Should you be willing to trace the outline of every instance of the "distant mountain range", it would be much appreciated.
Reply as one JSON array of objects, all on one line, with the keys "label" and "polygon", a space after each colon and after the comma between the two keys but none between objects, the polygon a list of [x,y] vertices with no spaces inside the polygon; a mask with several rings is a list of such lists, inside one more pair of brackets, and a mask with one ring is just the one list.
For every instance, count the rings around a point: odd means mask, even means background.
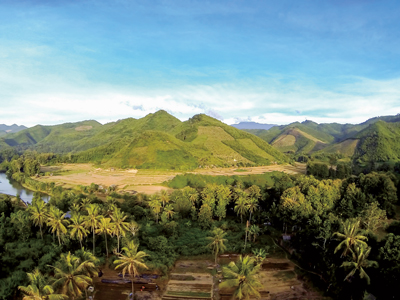
[{"label": "distant mountain range", "polygon": [[183,122],[164,111],[159,111],[139,119],[128,118],[103,125],[94,120],[50,126],[38,125],[0,138],[0,150],[14,148],[19,150],[30,149],[40,152],[50,152],[64,154],[70,153],[73,160],[77,162],[93,162],[110,166],[161,169],[179,169],[186,170],[201,167],[226,166],[246,166],[267,165],[273,162],[283,163],[290,161],[287,157],[259,137],[227,125],[211,117],[201,114]]},{"label": "distant mountain range", "polygon": [[265,124],[253,122],[240,122],[240,123],[230,125],[238,129],[262,129],[267,130],[278,125],[272,124]]},{"label": "distant mountain range", "polygon": [[19,126],[15,124],[14,124],[10,126],[4,124],[0,124],[0,137],[3,136],[4,136],[9,133],[15,133],[22,130],[26,129],[28,127],[22,126],[24,125]]},{"label": "distant mountain range", "polygon": [[[0,125],[4,133],[0,138],[0,151],[13,148],[21,151],[28,149],[49,153],[70,154],[72,160],[78,162],[92,162],[107,165],[105,166],[187,170],[199,167],[228,166],[246,166],[267,165],[273,162],[284,163],[290,160],[284,153],[301,154],[339,154],[361,164],[369,162],[400,161],[400,115],[375,117],[360,124],[316,123],[312,121],[297,122],[281,126],[251,122],[243,122],[230,126],[204,114],[196,115],[184,123],[163,110],[139,119],[128,118],[103,125],[93,120],[49,126],[38,125],[30,128],[14,125],[10,126]],[[268,130],[259,128],[266,126]],[[234,127],[247,128],[242,130]]]}]

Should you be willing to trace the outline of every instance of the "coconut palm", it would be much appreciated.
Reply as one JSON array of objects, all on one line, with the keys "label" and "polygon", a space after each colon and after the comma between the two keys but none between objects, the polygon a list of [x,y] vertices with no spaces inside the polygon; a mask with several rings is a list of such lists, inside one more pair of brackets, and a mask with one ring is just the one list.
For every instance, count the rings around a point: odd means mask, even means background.
[{"label": "coconut palm", "polygon": [[126,234],[126,233],[129,229],[129,223],[124,221],[127,217],[124,213],[124,212],[119,209],[116,209],[111,217],[111,218],[114,223],[112,234],[116,236],[118,241],[117,252],[119,253],[120,238]]},{"label": "coconut palm", "polygon": [[31,215],[30,218],[35,226],[39,226],[40,228],[41,237],[43,240],[42,226],[46,223],[47,219],[47,209],[46,204],[42,199],[38,199],[38,200],[33,201],[31,205],[28,206],[28,211]]},{"label": "coconut palm", "polygon": [[334,254],[335,253],[342,248],[345,248],[341,256],[346,256],[349,250],[353,255],[354,253],[352,248],[357,247],[361,245],[367,246],[366,242],[368,238],[360,234],[361,231],[359,227],[360,221],[352,222],[351,220],[347,220],[343,224],[343,233],[336,232],[332,235],[344,240],[335,248]]},{"label": "coconut palm", "polygon": [[82,268],[82,274],[84,274],[91,277],[91,278],[98,274],[98,266],[100,263],[99,259],[93,254],[89,251],[86,251],[84,247],[81,248],[74,253],[74,256],[78,258],[81,264]]},{"label": "coconut palm", "polygon": [[105,241],[106,245],[106,256],[108,256],[109,251],[108,253],[107,235],[111,235],[114,225],[115,224],[111,222],[111,218],[106,218],[102,216],[100,219],[100,221],[96,230],[96,234],[104,234]]},{"label": "coconut palm", "polygon": [[167,204],[164,208],[164,212],[166,215],[167,219],[170,219],[174,214],[175,213],[174,210],[173,206],[169,204],[168,206]]},{"label": "coconut palm", "polygon": [[252,213],[253,213],[257,210],[258,206],[258,200],[255,198],[250,198],[247,202],[247,208],[250,213],[249,220],[250,223],[251,221],[251,217]]},{"label": "coconut palm", "polygon": [[125,254],[118,253],[119,258],[113,262],[117,265],[114,269],[122,269],[122,273],[123,277],[128,273],[131,277],[132,291],[132,295],[134,295],[134,277],[140,276],[139,269],[148,269],[147,265],[144,262],[144,257],[149,256],[145,252],[141,251],[138,252],[137,249],[138,248],[133,241],[130,241],[127,246],[122,248]]},{"label": "coconut palm", "polygon": [[162,190],[160,194],[160,198],[161,202],[163,205],[164,208],[170,201],[169,195],[167,191],[166,190]]},{"label": "coconut palm", "polygon": [[54,268],[54,276],[55,280],[53,284],[54,287],[59,289],[61,293],[66,295],[73,300],[81,296],[83,291],[90,285],[92,284],[92,280],[90,277],[91,273],[87,273],[88,268],[96,269],[96,268],[93,262],[87,261],[83,261],[69,252],[68,254],[62,254],[60,259]]},{"label": "coconut palm", "polygon": [[346,268],[351,267],[352,269],[345,279],[346,280],[355,275],[355,274],[358,270],[361,280],[365,278],[369,286],[370,282],[370,278],[364,269],[366,268],[373,267],[378,267],[378,263],[375,261],[366,260],[369,255],[371,250],[371,247],[365,247],[362,243],[360,246],[356,246],[355,251],[354,253],[353,251],[353,261],[351,262],[343,262],[341,266],[342,267]]},{"label": "coconut palm", "polygon": [[157,197],[153,197],[149,204],[153,211],[153,212],[156,216],[156,223],[158,223],[158,217],[162,207],[160,201]]},{"label": "coconut palm", "polygon": [[65,220],[66,213],[64,213],[59,209],[53,206],[51,206],[47,217],[47,223],[50,228],[50,230],[52,233],[57,235],[59,243],[60,246],[61,244],[61,239],[67,232],[66,224],[67,226],[69,222],[66,218]]},{"label": "coconut palm", "polygon": [[251,295],[257,298],[260,298],[260,294],[257,290],[262,287],[262,285],[259,280],[257,274],[260,268],[260,264],[255,264],[254,258],[247,256],[244,257],[240,256],[237,262],[232,261],[227,267],[223,267],[223,275],[225,280],[220,284],[220,288],[228,288],[235,287],[235,290],[232,296],[236,299],[250,299]]},{"label": "coconut palm", "polygon": [[95,230],[97,227],[99,223],[101,217],[100,214],[100,208],[98,204],[87,204],[86,209],[88,214],[85,218],[84,224],[85,228],[89,229],[90,228],[92,232],[93,236],[93,255],[95,252]]},{"label": "coconut palm", "polygon": [[223,244],[228,240],[224,238],[226,234],[221,228],[215,228],[212,232],[214,236],[210,237],[206,237],[207,240],[212,241],[207,246],[211,248],[215,255],[215,264],[217,264],[217,258],[219,253],[223,253],[226,249],[226,246]]},{"label": "coconut palm", "polygon": [[59,294],[55,294],[53,289],[51,285],[47,285],[45,278],[37,268],[31,273],[27,273],[28,278],[30,283],[28,286],[19,286],[18,289],[21,290],[24,295],[22,299],[25,300],[58,300],[69,299],[66,295]]},{"label": "coconut palm", "polygon": [[247,212],[248,211],[247,200],[245,197],[239,197],[236,201],[236,206],[235,204],[234,210],[239,216],[240,214],[241,219],[241,223],[243,223],[243,217]]},{"label": "coconut palm", "polygon": [[75,238],[79,240],[81,248],[82,248],[82,242],[83,238],[87,236],[89,232],[88,231],[85,227],[84,219],[82,215],[78,213],[76,213],[72,215],[70,219],[72,223],[67,227],[71,228],[70,234],[71,238]]}]

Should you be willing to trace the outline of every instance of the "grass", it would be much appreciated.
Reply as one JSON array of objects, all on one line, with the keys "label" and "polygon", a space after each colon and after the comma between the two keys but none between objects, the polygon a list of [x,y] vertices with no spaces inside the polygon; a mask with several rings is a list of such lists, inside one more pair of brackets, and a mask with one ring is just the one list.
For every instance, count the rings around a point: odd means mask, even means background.
[{"label": "grass", "polygon": [[248,172],[248,170],[246,169],[235,169],[234,172]]}]

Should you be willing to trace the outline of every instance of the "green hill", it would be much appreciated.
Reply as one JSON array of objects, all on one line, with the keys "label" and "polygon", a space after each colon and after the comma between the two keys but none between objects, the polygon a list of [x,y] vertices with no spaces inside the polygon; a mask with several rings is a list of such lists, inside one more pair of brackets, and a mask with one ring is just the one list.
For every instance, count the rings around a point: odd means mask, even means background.
[{"label": "green hill", "polygon": [[197,115],[187,121],[183,122],[164,111],[159,111],[139,119],[130,118],[103,125],[95,121],[87,121],[50,126],[43,126],[39,125],[5,137],[0,140],[0,150],[5,145],[19,149],[32,149],[39,152],[72,153],[74,161],[81,162],[94,162],[108,166],[165,169],[193,169],[199,167],[228,166],[245,166],[266,165],[276,162],[280,163],[288,162],[288,158],[280,152],[261,139],[251,134],[232,127],[205,115]]},{"label": "green hill", "polygon": [[356,137],[360,140],[354,152],[353,159],[361,163],[371,161],[378,162],[382,162],[394,160],[400,160],[400,123],[389,123],[379,120],[376,122],[371,124],[366,128],[357,134]]}]

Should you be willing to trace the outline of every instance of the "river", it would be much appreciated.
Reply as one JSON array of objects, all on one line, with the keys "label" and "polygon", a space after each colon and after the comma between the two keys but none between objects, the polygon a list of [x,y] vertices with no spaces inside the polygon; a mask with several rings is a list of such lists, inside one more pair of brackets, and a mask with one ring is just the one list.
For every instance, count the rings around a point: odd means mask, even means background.
[{"label": "river", "polygon": [[[5,194],[13,196],[19,195],[21,199],[25,202],[31,202],[33,197],[34,192],[24,187],[19,183],[18,182],[7,177],[8,176],[4,173],[0,173],[0,192],[1,194]],[[43,195],[41,198],[47,202],[50,198],[51,197],[47,195]]]}]

